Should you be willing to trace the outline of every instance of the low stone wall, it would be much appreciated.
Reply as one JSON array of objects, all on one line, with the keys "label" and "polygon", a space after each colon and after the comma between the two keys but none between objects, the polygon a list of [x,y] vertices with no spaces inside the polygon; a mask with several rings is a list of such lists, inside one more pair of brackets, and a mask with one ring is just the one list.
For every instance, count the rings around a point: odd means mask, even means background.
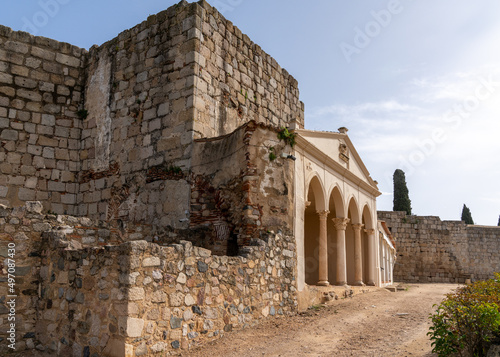
[{"label": "low stone wall", "polygon": [[[188,349],[221,336],[227,331],[252,325],[262,318],[293,313],[297,308],[295,243],[293,237],[270,233],[262,240],[252,240],[252,246],[241,248],[239,257],[213,256],[209,250],[193,246],[189,241],[163,246],[142,240],[110,244],[111,239],[128,240],[136,238],[155,239],[138,225],[133,233],[130,226],[125,235],[85,218],[42,215],[40,203],[29,203],[26,207],[0,210],[1,228],[0,256],[7,259],[9,242],[16,244],[15,329],[16,352],[34,348],[55,355],[90,356],[94,354],[105,356],[150,356],[180,349]],[[8,268],[4,261],[0,285],[0,352],[5,353],[11,351],[8,347],[9,307],[9,292],[6,272]],[[80,237],[93,237],[87,241]]]},{"label": "low stone wall", "polygon": [[379,211],[378,218],[386,222],[396,240],[398,257],[394,269],[394,280],[409,282],[428,282],[465,283],[466,279],[477,280],[493,278],[494,272],[500,272],[500,252],[498,248],[500,241],[500,227],[471,226],[459,221],[442,221],[439,217],[427,216],[408,216],[403,212],[393,212]]}]

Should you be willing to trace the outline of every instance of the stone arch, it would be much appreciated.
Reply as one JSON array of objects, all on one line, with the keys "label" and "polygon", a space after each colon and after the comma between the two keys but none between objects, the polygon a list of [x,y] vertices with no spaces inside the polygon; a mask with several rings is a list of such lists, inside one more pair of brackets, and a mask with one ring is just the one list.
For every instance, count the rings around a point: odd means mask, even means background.
[{"label": "stone arch", "polygon": [[[326,208],[325,191],[323,183],[320,178],[316,172],[311,175],[310,179],[305,182],[307,182],[306,187],[306,202],[311,202],[311,206],[315,206],[313,208],[317,210],[325,210]],[[311,201],[310,198],[314,198],[314,201]]]},{"label": "stone arch", "polygon": [[348,217],[350,220],[351,224],[361,223],[361,217],[358,203],[354,195],[352,195],[349,200],[348,202],[347,209],[347,213]]},{"label": "stone arch", "polygon": [[364,224],[364,228],[367,229],[375,229],[376,227],[375,221],[374,223],[373,221],[373,217],[370,209],[368,205],[369,204],[365,204],[363,208],[362,215],[362,223]]},{"label": "stone arch", "polygon": [[312,175],[311,179],[308,182],[306,192],[306,201],[304,215],[304,272],[305,282],[310,285],[316,285],[319,279],[319,217],[318,212],[323,212],[327,209],[326,206],[325,193],[324,186],[318,175]]},{"label": "stone arch", "polygon": [[338,185],[335,185],[331,191],[330,190],[328,205],[330,213],[331,218],[344,218],[345,216],[344,200],[342,192]]}]

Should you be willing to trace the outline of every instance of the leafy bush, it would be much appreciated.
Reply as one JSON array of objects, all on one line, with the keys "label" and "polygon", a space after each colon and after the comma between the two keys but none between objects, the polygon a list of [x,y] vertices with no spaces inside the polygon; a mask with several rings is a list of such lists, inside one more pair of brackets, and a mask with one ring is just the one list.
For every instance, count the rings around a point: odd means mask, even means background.
[{"label": "leafy bush", "polygon": [[432,325],[428,334],[432,340],[433,352],[441,356],[485,356],[493,340],[499,337],[500,329],[500,274],[496,273],[494,279],[476,282],[459,288],[452,294],[448,294],[444,301],[437,307],[437,311],[431,315]]}]

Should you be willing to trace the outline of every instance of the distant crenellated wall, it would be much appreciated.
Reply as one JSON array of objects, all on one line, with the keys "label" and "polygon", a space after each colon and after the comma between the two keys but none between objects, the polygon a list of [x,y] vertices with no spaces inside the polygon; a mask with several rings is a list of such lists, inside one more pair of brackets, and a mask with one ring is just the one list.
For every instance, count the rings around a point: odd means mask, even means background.
[{"label": "distant crenellated wall", "polygon": [[476,280],[493,278],[493,274],[500,271],[500,227],[491,227],[467,225],[463,222],[457,221],[441,221],[440,217],[428,216],[408,216],[403,212],[396,212],[378,211],[378,218],[386,222],[396,240],[397,250],[397,259],[394,270],[394,280],[408,282],[431,282],[464,283],[466,279]]}]

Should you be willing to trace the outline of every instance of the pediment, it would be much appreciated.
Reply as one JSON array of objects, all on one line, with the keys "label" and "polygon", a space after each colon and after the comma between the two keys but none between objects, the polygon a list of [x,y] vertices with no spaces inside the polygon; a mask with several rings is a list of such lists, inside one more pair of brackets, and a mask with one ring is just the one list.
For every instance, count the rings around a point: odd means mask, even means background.
[{"label": "pediment", "polygon": [[317,156],[326,156],[330,158],[330,163],[333,169],[350,172],[350,176],[354,175],[359,180],[361,180],[372,187],[378,190],[377,183],[371,178],[370,174],[347,134],[334,132],[313,131],[309,130],[299,129],[295,131],[298,135],[298,145],[308,149],[311,154]]}]

